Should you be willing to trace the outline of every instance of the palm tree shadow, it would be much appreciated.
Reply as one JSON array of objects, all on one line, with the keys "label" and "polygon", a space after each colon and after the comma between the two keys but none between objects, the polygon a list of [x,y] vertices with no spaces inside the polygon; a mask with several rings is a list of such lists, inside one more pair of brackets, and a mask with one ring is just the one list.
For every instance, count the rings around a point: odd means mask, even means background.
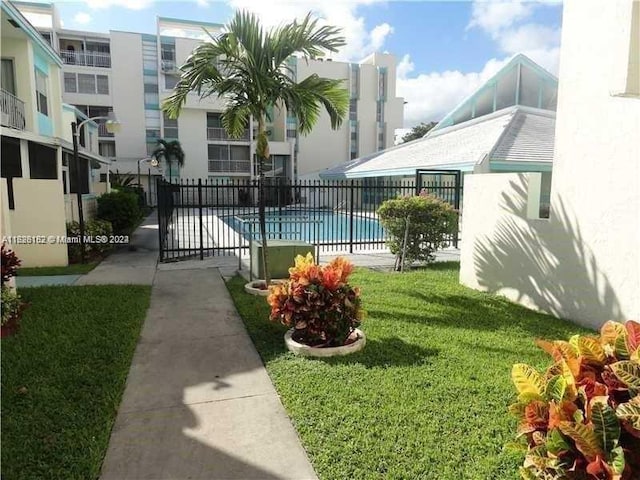
[{"label": "palm tree shadow", "polygon": [[619,301],[606,275],[599,270],[597,260],[584,241],[581,231],[574,217],[560,197],[555,198],[551,206],[550,219],[521,221],[526,218],[527,198],[527,187],[525,180],[511,181],[511,191],[502,194],[502,208],[511,214],[500,221],[491,236],[476,238],[473,252],[474,266],[478,282],[481,287],[492,292],[510,291],[517,302],[531,305],[543,311],[595,327],[609,319],[623,319]]}]

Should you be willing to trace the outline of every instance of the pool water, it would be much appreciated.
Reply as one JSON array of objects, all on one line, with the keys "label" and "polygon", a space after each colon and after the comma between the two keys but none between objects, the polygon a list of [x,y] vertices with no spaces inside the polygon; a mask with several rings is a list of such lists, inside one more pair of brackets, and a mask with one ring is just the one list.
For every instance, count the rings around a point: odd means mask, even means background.
[{"label": "pool water", "polygon": [[[351,219],[349,215],[338,212],[323,210],[307,210],[299,211],[266,212],[266,228],[270,238],[277,238],[297,240],[312,242],[350,242],[351,238],[354,242],[365,241],[382,241],[385,237],[384,230],[377,220],[357,215],[353,215],[353,238],[351,234]],[[256,239],[259,232],[258,215],[240,215],[238,216],[225,216],[221,217],[224,222],[236,231],[242,231],[244,238],[248,241],[251,231]]]}]

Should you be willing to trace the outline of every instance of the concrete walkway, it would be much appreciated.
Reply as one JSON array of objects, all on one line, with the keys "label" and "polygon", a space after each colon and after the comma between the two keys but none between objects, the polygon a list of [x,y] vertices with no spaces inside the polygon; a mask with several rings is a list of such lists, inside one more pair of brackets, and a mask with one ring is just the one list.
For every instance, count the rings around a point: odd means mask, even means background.
[{"label": "concrete walkway", "polygon": [[117,284],[137,284],[152,285],[155,276],[158,257],[158,224],[156,211],[147,217],[131,236],[129,245],[124,245],[111,254],[89,273],[80,277],[74,285]]},{"label": "concrete walkway", "polygon": [[[134,244],[139,245],[136,252],[123,251],[112,255],[84,279],[83,283],[152,283],[151,303],[136,350],[102,470],[101,480],[153,479],[262,480],[280,479],[312,480],[317,478],[256,350],[246,331],[217,268],[190,269],[176,265],[170,270],[156,272],[157,230],[153,228],[155,219],[150,217],[137,234]],[[148,236],[147,230],[155,233],[154,237]]]}]

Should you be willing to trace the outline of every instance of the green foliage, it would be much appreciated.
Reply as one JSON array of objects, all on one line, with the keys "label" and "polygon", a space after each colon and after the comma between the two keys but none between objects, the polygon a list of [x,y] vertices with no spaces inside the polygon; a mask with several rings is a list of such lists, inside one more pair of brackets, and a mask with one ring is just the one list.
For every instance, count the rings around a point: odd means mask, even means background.
[{"label": "green foliage", "polygon": [[294,329],[292,336],[293,340],[307,345],[319,347],[332,347],[345,345],[364,317],[364,312],[361,307],[360,290],[349,285],[348,280],[354,265],[342,257],[337,257],[328,264],[323,266],[316,264],[311,252],[305,257],[298,255],[295,259],[295,266],[289,269],[290,276],[288,281],[268,287],[270,291],[267,301],[271,308],[270,319]]},{"label": "green foliage", "polygon": [[[94,219],[86,222],[84,235],[97,239],[97,237],[108,237],[113,234],[112,224],[105,220]],[[85,254],[89,257],[100,257],[110,250],[112,244],[108,242],[97,241],[95,242],[85,242]],[[81,258],[80,251],[81,245],[78,243],[68,243],[68,250],[70,261],[75,262]],[[80,225],[76,221],[67,223],[67,237],[80,238]]]},{"label": "green foliage", "polygon": [[420,124],[413,127],[410,132],[406,133],[402,138],[402,143],[404,143],[418,139],[424,137],[431,129],[437,125],[437,122],[431,122],[427,123],[421,122]]},{"label": "green foliage", "polygon": [[25,312],[18,335],[2,339],[1,389],[2,421],[2,478],[17,480],[46,479],[51,480],[98,479],[140,331],[149,304],[150,287],[131,285],[109,286],[69,286],[21,288],[20,293],[30,306]]},{"label": "green foliage", "polygon": [[14,289],[10,288],[5,285],[0,286],[1,296],[1,325],[4,326],[11,323],[16,324],[18,323],[25,305],[21,298]]},{"label": "green foliage", "polygon": [[35,267],[20,268],[17,275],[21,277],[36,276],[45,276],[68,275],[80,275],[88,273],[96,267],[99,263],[98,261],[71,264],[66,266]]},{"label": "green foliage", "polygon": [[[176,173],[179,173],[179,168],[184,165],[185,158],[185,154],[179,141],[177,140],[167,141],[163,139],[159,139],[157,148],[152,152],[151,157],[157,160],[160,165],[164,161],[167,167],[166,173],[170,180]],[[178,167],[174,171],[174,163]]]},{"label": "green foliage", "polygon": [[387,243],[392,253],[396,254],[396,269],[399,270],[403,251],[404,240],[408,221],[408,231],[405,256],[405,266],[409,266],[415,261],[421,261],[430,262],[434,260],[434,252],[443,247],[447,239],[457,232],[457,212],[447,203],[433,196],[425,194],[421,194],[417,196],[407,196],[385,201],[377,211],[381,223],[388,235]]},{"label": "green foliage", "polygon": [[110,174],[109,179],[111,187],[118,190],[124,190],[136,187],[138,185],[136,176],[132,174],[121,174],[117,169],[115,173],[111,171]]},{"label": "green foliage", "polygon": [[238,276],[227,283],[237,308],[306,450],[319,479],[400,480],[515,480],[524,453],[501,448],[511,438],[515,420],[504,413],[505,400],[511,395],[512,387],[508,373],[515,362],[523,362],[537,367],[547,364],[546,354],[535,346],[534,339],[544,334],[559,338],[589,331],[570,322],[529,310],[500,297],[460,286],[458,264],[438,262],[425,269],[418,269],[402,274],[356,269],[350,277],[350,284],[362,286],[362,301],[367,310],[366,325],[367,345],[361,352],[340,358],[320,359],[300,358],[288,352],[282,339],[288,326],[266,321],[270,308],[263,298],[244,293],[245,280]]},{"label": "green foliage", "polygon": [[[199,44],[181,67],[181,76],[172,93],[163,103],[162,109],[172,118],[177,118],[190,93],[195,92],[203,99],[214,94],[225,99],[226,107],[222,114],[222,124],[230,137],[241,138],[252,117],[257,124],[257,154],[259,177],[259,225],[262,244],[267,246],[264,185],[264,165],[270,154],[265,122],[274,105],[284,105],[289,113],[296,117],[299,132],[304,135],[310,133],[320,117],[322,110],[326,111],[333,129],[339,128],[348,110],[350,96],[343,79],[331,79],[312,74],[298,81],[288,62],[295,56],[301,61],[323,57],[327,52],[335,52],[346,43],[338,28],[327,25],[322,26],[309,12],[303,19],[284,24],[269,30],[265,29],[257,16],[246,11],[237,11],[220,35],[209,35],[211,40]],[[265,248],[262,260],[265,279],[268,284],[270,279],[268,256]]]},{"label": "green foliage", "polygon": [[97,198],[98,207],[97,218],[110,222],[115,233],[128,233],[137,223],[142,217],[142,212],[140,208],[137,195],[130,192],[121,191],[103,194]]},{"label": "green foliage", "polygon": [[640,325],[632,320],[624,324],[609,321],[603,325],[599,337],[574,335],[569,341],[537,341],[538,345],[554,358],[554,363],[543,374],[525,364],[513,365],[512,380],[518,393],[518,401],[508,409],[519,419],[518,436],[528,449],[521,472],[523,478],[556,480],[573,479],[629,480],[640,478],[640,406],[640,349],[638,345]]}]

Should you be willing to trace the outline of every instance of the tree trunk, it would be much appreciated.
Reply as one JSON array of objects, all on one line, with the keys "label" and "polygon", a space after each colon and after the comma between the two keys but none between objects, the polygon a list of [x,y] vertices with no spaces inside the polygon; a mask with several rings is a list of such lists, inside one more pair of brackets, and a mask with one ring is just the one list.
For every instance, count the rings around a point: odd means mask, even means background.
[{"label": "tree trunk", "polygon": [[256,153],[258,160],[258,170],[259,208],[259,225],[262,247],[262,263],[264,275],[264,279],[267,286],[270,284],[271,280],[269,268],[266,226],[266,203],[264,183],[264,166],[265,160],[269,158],[268,142],[266,138],[260,139],[266,135],[264,117],[260,116],[258,120],[258,137]]}]

